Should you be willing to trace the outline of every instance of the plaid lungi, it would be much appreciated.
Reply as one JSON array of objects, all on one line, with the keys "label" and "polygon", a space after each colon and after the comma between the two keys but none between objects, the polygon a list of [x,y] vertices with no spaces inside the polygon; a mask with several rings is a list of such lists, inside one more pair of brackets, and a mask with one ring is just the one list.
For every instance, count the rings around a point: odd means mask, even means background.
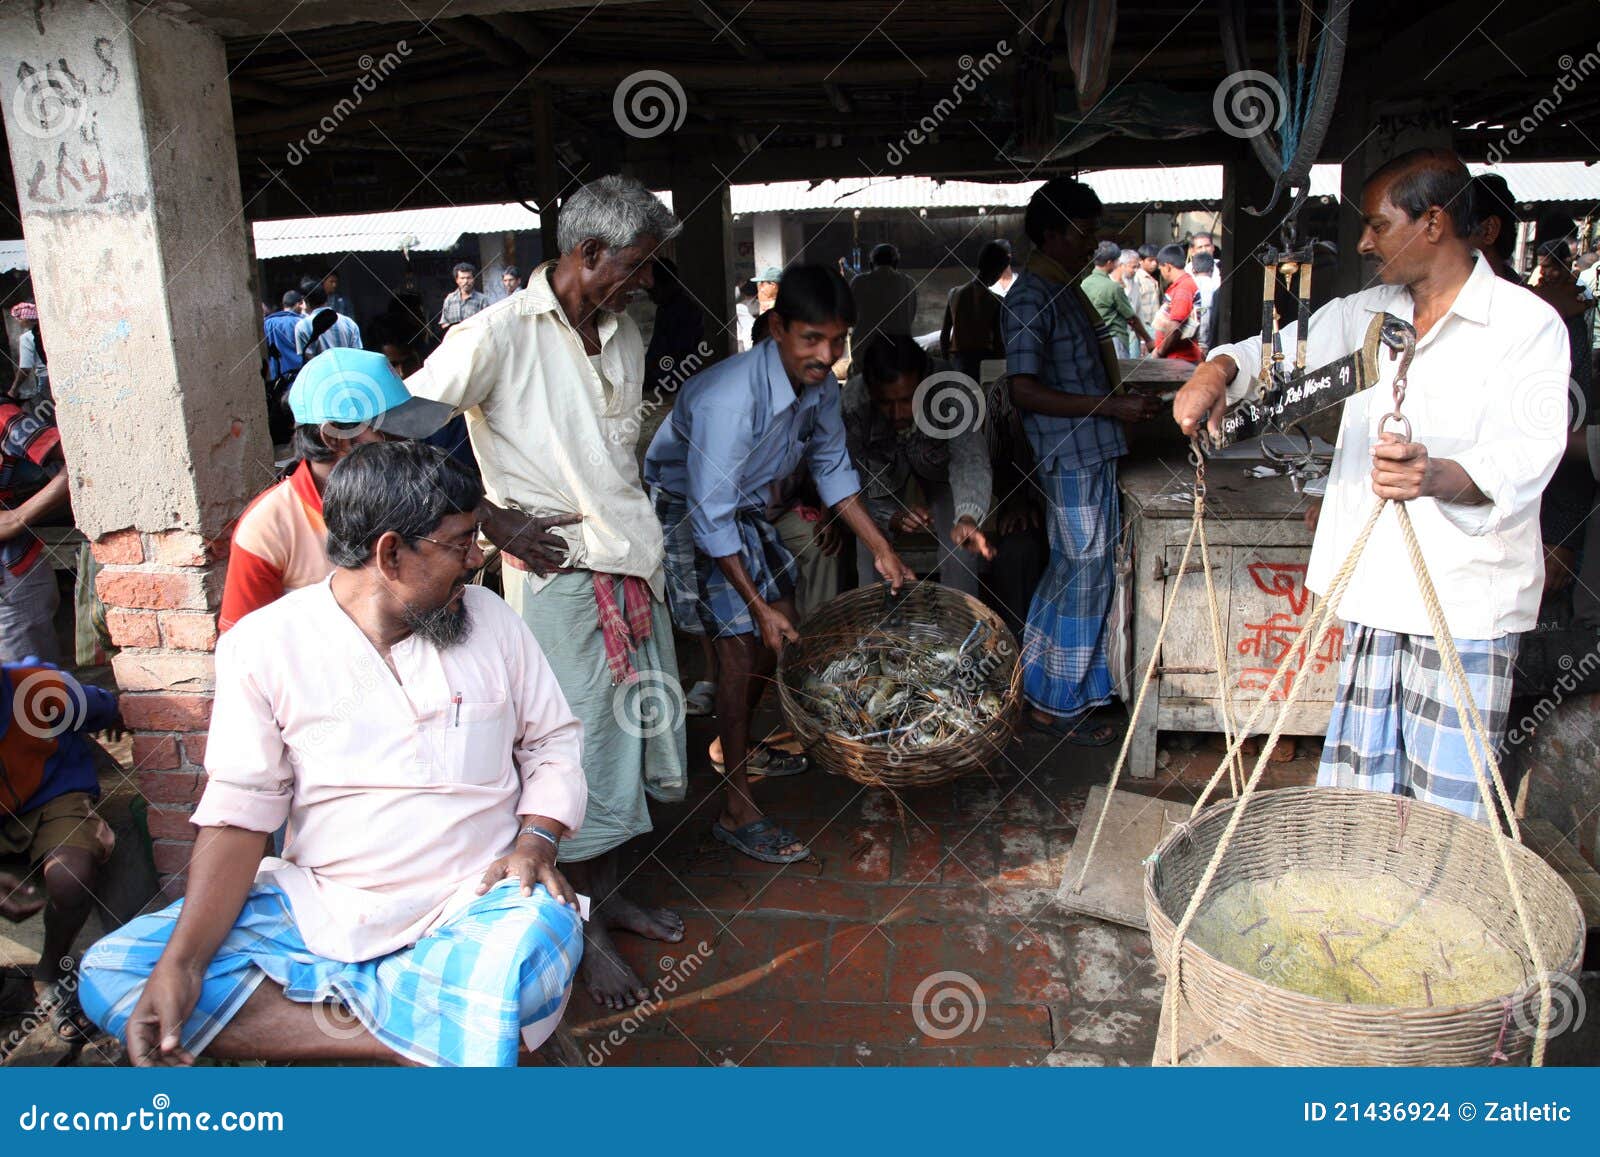
[{"label": "plaid lungi", "polygon": [[1115,553],[1119,530],[1120,507],[1116,483],[1116,459],[1089,468],[1040,470],[1038,481],[1048,501],[1049,566],[1033,596],[1023,638],[1024,694],[1031,706],[1068,720],[1112,700],[1112,684],[1107,661],[1107,619],[1115,589]]},{"label": "plaid lungi", "polygon": [[[745,600],[731,584],[715,559],[699,551],[694,543],[688,504],[685,498],[656,487],[652,496],[663,530],[668,601],[676,627],[688,634],[724,637],[758,633]],[[795,559],[785,545],[780,532],[760,510],[740,510],[735,515],[741,543],[739,557],[759,596],[767,603],[795,596],[799,572]]]},{"label": "plaid lungi", "polygon": [[[206,970],[198,1003],[184,1027],[182,1047],[199,1054],[233,1018],[264,979],[275,981],[289,999],[303,1003],[342,1002],[381,1043],[421,1065],[514,1067],[520,1042],[536,1048],[557,1027],[583,947],[578,914],[552,898],[542,885],[523,898],[518,881],[506,881],[480,896],[410,948],[357,964],[313,955],[302,940],[286,896],[274,886],[253,887],[238,919]],[[140,917],[95,944],[81,960],[79,998],[84,1009],[102,1029],[120,1039],[151,972],[172,934],[182,905],[180,901],[159,912]]]},{"label": "plaid lungi", "polygon": [[[1443,669],[1441,656],[1431,636],[1401,634],[1347,623],[1339,681],[1318,773],[1318,786],[1351,787],[1418,798],[1479,821],[1487,821],[1491,811],[1480,795],[1468,750],[1469,741],[1479,747]],[[1491,749],[1498,749],[1506,728],[1519,635],[1490,640],[1455,639],[1472,696],[1488,732]]]}]

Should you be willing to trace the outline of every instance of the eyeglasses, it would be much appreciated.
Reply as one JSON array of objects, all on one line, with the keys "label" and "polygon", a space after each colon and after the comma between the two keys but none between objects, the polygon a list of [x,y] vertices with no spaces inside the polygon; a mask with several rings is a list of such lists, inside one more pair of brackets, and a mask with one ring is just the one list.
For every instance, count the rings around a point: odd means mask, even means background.
[{"label": "eyeglasses", "polygon": [[462,566],[465,567],[472,550],[477,543],[478,536],[481,530],[481,524],[474,527],[472,534],[461,544],[452,543],[424,536],[415,536],[417,541],[428,542],[452,552],[459,552]]}]

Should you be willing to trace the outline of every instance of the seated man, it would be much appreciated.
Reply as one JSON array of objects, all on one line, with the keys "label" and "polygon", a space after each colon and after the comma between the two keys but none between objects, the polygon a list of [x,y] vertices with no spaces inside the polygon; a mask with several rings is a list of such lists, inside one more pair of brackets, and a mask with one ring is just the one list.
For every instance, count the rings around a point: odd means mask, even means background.
[{"label": "seated man", "polygon": [[61,1040],[77,1045],[95,1033],[73,996],[71,949],[96,900],[94,889],[101,866],[109,859],[114,843],[110,828],[96,815],[95,802],[100,794],[92,745],[83,735],[117,724],[117,703],[111,692],[83,684],[51,664],[29,660],[0,666],[0,857],[22,856],[43,881],[43,894],[8,873],[0,873],[0,914],[22,920],[44,906],[44,933],[39,960],[33,970],[35,994]]},{"label": "seated man", "polygon": [[[360,446],[332,473],[324,497],[332,575],[244,618],[219,644],[206,791],[192,818],[200,832],[189,866],[186,900],[133,922],[91,948],[82,967],[82,1005],[100,1026],[124,1038],[135,1065],[188,1064],[196,1054],[269,1060],[403,1062],[445,1065],[514,1065],[520,1042],[536,1048],[558,1023],[582,949],[576,897],[555,866],[558,844],[583,820],[587,795],[580,759],[582,735],[532,634],[498,597],[466,581],[483,560],[477,542],[478,483],[442,451],[412,442]],[[288,820],[283,858],[260,858],[262,838]],[[341,1003],[360,1023],[325,1032],[329,1002]]]}]

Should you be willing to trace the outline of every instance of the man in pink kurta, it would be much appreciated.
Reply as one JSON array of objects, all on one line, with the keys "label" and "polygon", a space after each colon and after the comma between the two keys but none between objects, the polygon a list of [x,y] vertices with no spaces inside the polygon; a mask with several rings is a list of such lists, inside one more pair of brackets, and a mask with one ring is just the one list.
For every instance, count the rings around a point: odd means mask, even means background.
[{"label": "man in pink kurta", "polygon": [[[99,1025],[127,1040],[134,1063],[180,1063],[196,1053],[311,1059],[407,1060],[429,1064],[510,1064],[520,1044],[537,1045],[557,1024],[582,949],[575,896],[554,865],[557,845],[583,822],[587,795],[581,761],[582,733],[530,631],[502,599],[467,581],[483,561],[477,543],[480,485],[442,452],[418,443],[362,445],[336,468],[323,495],[333,576],[247,615],[219,642],[205,793],[192,818],[200,831],[184,903],[135,921],[97,944],[83,960],[83,1005]],[[288,822],[282,856],[258,860],[262,835]],[[357,1023],[344,1034],[321,1031],[331,1008]]]}]

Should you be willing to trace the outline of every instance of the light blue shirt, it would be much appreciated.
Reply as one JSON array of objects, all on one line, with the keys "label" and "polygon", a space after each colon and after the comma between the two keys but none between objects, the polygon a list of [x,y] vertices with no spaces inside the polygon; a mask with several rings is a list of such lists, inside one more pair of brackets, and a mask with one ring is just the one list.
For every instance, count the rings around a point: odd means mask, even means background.
[{"label": "light blue shirt", "polygon": [[804,458],[823,503],[831,507],[858,492],[862,486],[847,451],[839,383],[832,373],[797,396],[772,341],[767,340],[694,376],[684,385],[668,422],[657,431],[645,458],[645,483],[688,499],[695,546],[713,559],[739,554],[742,544],[735,518],[740,511],[764,510],[770,485],[793,474]]},{"label": "light blue shirt", "polygon": [[305,361],[330,348],[362,348],[363,341],[360,329],[354,320],[342,314],[338,314],[337,321],[318,338],[312,341],[311,334],[314,317],[329,308],[325,306],[317,309],[296,323],[295,330],[295,347]]}]

